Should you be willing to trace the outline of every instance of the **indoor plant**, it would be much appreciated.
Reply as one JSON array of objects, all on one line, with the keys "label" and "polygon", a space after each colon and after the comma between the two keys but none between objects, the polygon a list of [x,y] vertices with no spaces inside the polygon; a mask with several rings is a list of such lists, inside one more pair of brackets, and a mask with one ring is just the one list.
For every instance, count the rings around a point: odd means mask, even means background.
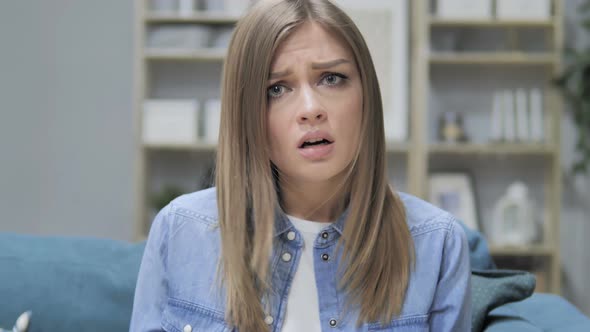
[{"label": "indoor plant", "polygon": [[[572,167],[573,173],[585,173],[590,171],[590,45],[585,45],[580,49],[566,48],[565,55],[567,64],[563,72],[555,81],[556,85],[561,89],[565,98],[569,103],[572,114],[578,133],[575,147],[578,155]],[[590,0],[586,0],[580,6],[579,11],[582,16],[582,25],[586,33],[590,35]]]}]

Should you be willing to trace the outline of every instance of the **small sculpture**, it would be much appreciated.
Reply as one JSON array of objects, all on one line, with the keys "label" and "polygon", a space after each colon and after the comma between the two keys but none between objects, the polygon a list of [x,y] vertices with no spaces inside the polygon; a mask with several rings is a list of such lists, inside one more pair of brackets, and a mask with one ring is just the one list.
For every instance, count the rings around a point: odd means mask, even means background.
[{"label": "small sculpture", "polygon": [[451,111],[447,111],[442,114],[439,120],[439,140],[443,142],[450,143],[464,142],[467,141],[463,125],[463,118],[461,114],[456,112]]},{"label": "small sculpture", "polygon": [[0,332],[26,332],[28,329],[29,324],[32,313],[31,311],[27,311],[20,315],[17,320],[14,327],[13,326],[12,330],[7,330],[0,328]]},{"label": "small sculpture", "polygon": [[530,198],[528,188],[524,183],[517,181],[509,186],[504,196],[499,199],[494,208],[493,217],[491,228],[491,242],[497,245],[523,245],[532,243],[537,237],[537,229],[534,214],[534,206],[533,202]]}]

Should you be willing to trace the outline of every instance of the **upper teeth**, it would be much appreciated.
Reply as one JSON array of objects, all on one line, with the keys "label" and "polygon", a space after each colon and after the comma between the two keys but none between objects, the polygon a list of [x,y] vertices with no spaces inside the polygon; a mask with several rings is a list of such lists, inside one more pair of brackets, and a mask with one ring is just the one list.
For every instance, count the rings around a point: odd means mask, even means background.
[{"label": "upper teeth", "polygon": [[306,141],[306,143],[313,143],[325,140],[322,138],[314,138],[316,139],[311,139]]}]

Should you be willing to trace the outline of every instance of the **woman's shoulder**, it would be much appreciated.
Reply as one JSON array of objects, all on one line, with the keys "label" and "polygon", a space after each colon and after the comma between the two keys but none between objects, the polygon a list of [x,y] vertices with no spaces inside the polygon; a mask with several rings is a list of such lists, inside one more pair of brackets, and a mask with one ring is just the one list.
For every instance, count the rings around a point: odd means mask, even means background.
[{"label": "woman's shoulder", "polygon": [[[437,322],[435,326],[459,321],[463,322],[463,313],[468,312],[469,290],[469,280],[470,272],[469,249],[464,232],[457,219],[451,214],[417,197],[403,193],[398,193],[406,209],[407,222],[411,232],[415,251],[415,264],[407,290],[403,311],[408,314],[417,313],[427,313],[429,322]],[[449,326],[448,330],[457,330]]]},{"label": "woman's shoulder", "polygon": [[451,214],[418,197],[402,192],[397,192],[404,205],[406,212],[406,218],[409,229],[413,236],[434,231],[438,231],[447,232],[458,226],[458,220]]},{"label": "woman's shoulder", "polygon": [[216,187],[210,188],[182,195],[172,200],[169,204],[169,212],[175,215],[191,218],[210,224],[218,224],[217,196],[216,193]]},{"label": "woman's shoulder", "polygon": [[159,242],[167,242],[172,240],[168,237],[177,234],[182,229],[187,230],[187,228],[192,230],[192,233],[200,233],[207,234],[218,229],[218,217],[216,199],[216,191],[214,187],[207,189],[185,194],[174,199],[167,205],[159,211],[153,221],[150,231],[149,237]]},{"label": "woman's shoulder", "polygon": [[142,261],[144,280],[151,280],[150,284],[160,286],[161,280],[165,278],[166,284],[166,294],[158,294],[166,307],[164,315],[169,322],[186,320],[185,314],[190,311],[192,315],[198,315],[195,309],[206,308],[208,313],[217,313],[223,310],[223,297],[211,293],[213,284],[215,280],[221,251],[221,238],[217,218],[216,190],[212,188],[182,195],[174,199],[158,213],[153,222],[147,241],[144,257]]}]

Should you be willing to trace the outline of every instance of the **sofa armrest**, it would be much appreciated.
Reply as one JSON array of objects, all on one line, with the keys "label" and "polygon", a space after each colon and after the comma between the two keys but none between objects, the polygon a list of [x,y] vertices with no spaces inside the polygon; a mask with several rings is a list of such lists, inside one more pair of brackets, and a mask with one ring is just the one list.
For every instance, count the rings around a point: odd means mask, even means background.
[{"label": "sofa armrest", "polygon": [[58,237],[23,235],[0,233],[0,313],[0,326],[9,327],[23,311],[31,310],[32,314],[29,332],[44,331],[57,331],[61,332],[78,331],[100,332],[107,331],[128,331],[136,280],[144,247],[143,243],[137,244],[96,238]]},{"label": "sofa armrest", "polygon": [[536,293],[532,296],[522,301],[507,304],[497,308],[488,315],[484,331],[489,332],[512,332],[554,331],[557,332],[583,332],[590,331],[590,319],[584,315],[574,306],[562,297],[551,294]]}]

